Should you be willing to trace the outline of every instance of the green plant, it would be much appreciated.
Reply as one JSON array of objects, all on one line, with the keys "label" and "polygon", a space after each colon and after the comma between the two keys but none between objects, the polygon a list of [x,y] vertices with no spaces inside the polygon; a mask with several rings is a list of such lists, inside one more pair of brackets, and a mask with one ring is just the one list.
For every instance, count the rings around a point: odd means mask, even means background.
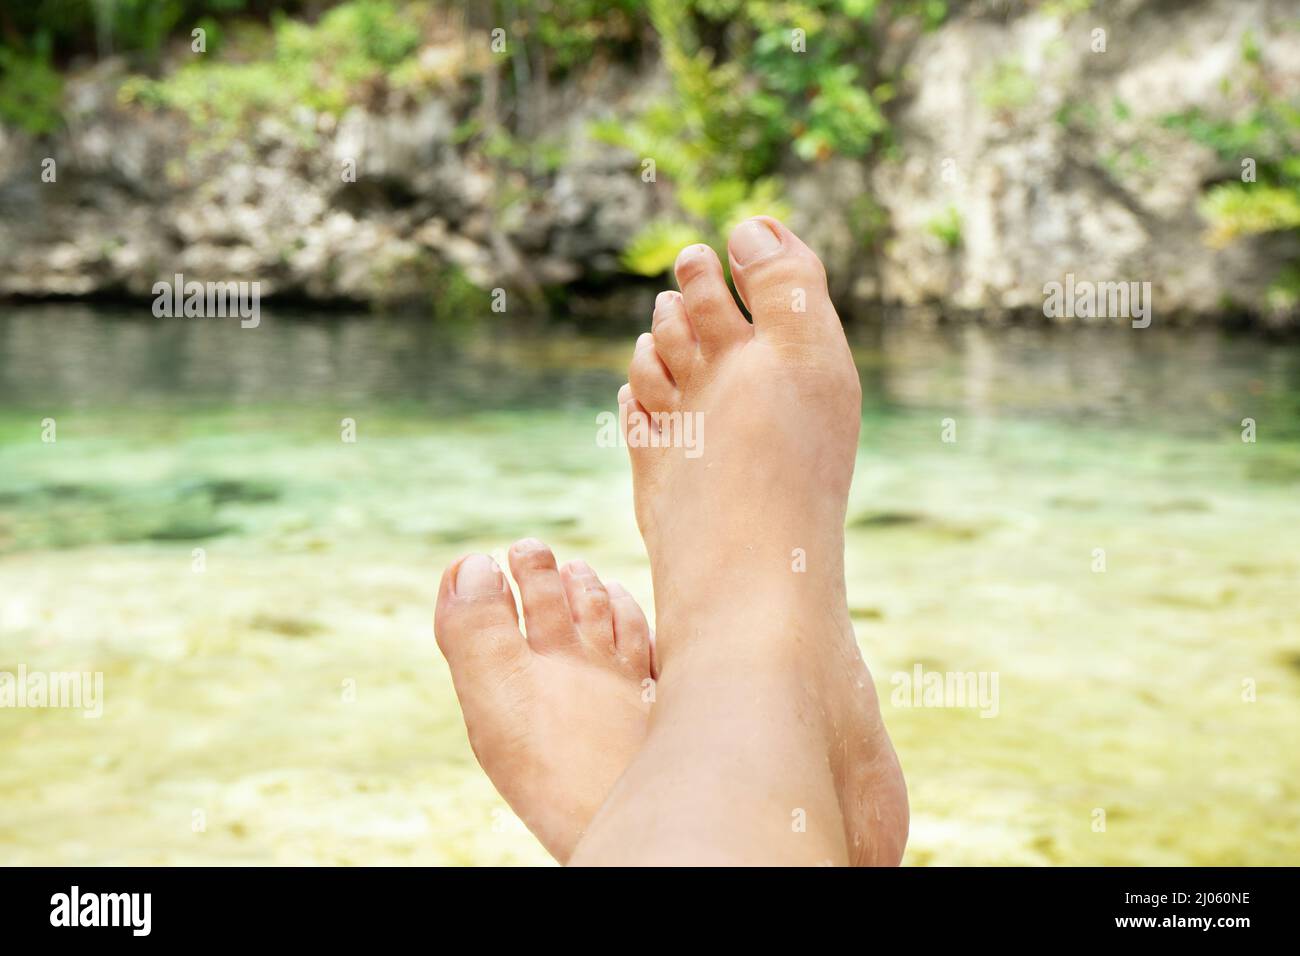
[{"label": "green plant", "polygon": [[40,37],[54,62],[64,62],[76,54],[125,55],[138,66],[155,66],[168,39],[181,33],[188,44],[191,29],[201,26],[207,33],[207,50],[210,54],[221,43],[222,21],[233,15],[256,12],[263,15],[274,5],[288,13],[303,7],[302,0],[273,4],[268,0],[25,0],[7,4],[0,20],[0,46],[26,54],[33,52],[27,37]]},{"label": "green plant", "polygon": [[[1225,167],[1232,169],[1235,177],[1212,184],[1205,192],[1198,208],[1210,225],[1206,240],[1213,246],[1224,246],[1244,237],[1277,232],[1300,232],[1300,103],[1279,96],[1265,72],[1257,41],[1248,31],[1241,39],[1241,57],[1243,65],[1239,82],[1226,85],[1224,93],[1234,101],[1230,116],[1214,115],[1203,109],[1194,109],[1166,117],[1163,124],[1214,150]],[[1300,265],[1293,262],[1283,266],[1269,293],[1270,308],[1293,310],[1300,295]]]},{"label": "green plant", "polygon": [[979,97],[984,106],[995,113],[1012,114],[1033,101],[1037,91],[1036,83],[1019,60],[1009,59],[998,62],[978,83]]},{"label": "green plant", "polygon": [[48,42],[38,42],[36,53],[28,54],[0,46],[0,122],[15,126],[35,135],[51,134],[61,126],[62,79],[50,63]]},{"label": "green plant", "polygon": [[644,0],[567,0],[561,4],[550,0],[525,0],[517,6],[524,28],[517,33],[525,37],[544,69],[559,75],[589,62],[599,49],[633,47],[644,23]]},{"label": "green plant", "polygon": [[455,265],[448,263],[439,263],[427,267],[423,278],[428,294],[431,311],[441,325],[472,321],[476,318],[491,314],[489,294],[477,286]]},{"label": "green plant", "polygon": [[1300,264],[1293,264],[1284,267],[1274,280],[1268,292],[1268,304],[1271,309],[1279,313],[1292,312],[1300,307]]},{"label": "green plant", "polygon": [[210,55],[196,59],[163,78],[132,77],[120,90],[120,99],[152,107],[175,109],[206,130],[211,145],[219,146],[244,131],[256,117],[270,114],[289,119],[297,106],[337,115],[372,91],[386,86],[388,74],[409,62],[419,45],[423,20],[418,6],[387,0],[351,0],[327,11],[315,25],[278,16],[273,19],[268,55],[243,61],[224,61]]},{"label": "green plant", "polygon": [[1224,246],[1241,237],[1279,231],[1300,229],[1300,193],[1292,186],[1275,186],[1260,184],[1223,183],[1213,186],[1207,191],[1200,204],[1200,211],[1212,224],[1208,239],[1213,246]]},{"label": "green plant", "polygon": [[661,275],[671,268],[677,255],[683,247],[699,240],[699,232],[695,227],[670,219],[661,219],[652,222],[639,232],[630,242],[622,254],[622,262],[625,268],[636,274],[650,276]]},{"label": "green plant", "polygon": [[887,142],[889,127],[883,110],[894,88],[876,69],[877,33],[894,17],[915,16],[931,27],[947,16],[947,3],[858,0],[647,0],[646,8],[673,83],[674,100],[653,105],[631,120],[595,124],[595,136],[630,150],[640,164],[652,159],[656,176],[670,183],[677,210],[650,225],[630,243],[624,262],[631,270],[652,276],[666,270],[685,237],[719,246],[732,224],[756,212],[783,213],[781,170],[791,158],[808,164],[835,156],[859,157]]},{"label": "green plant", "polygon": [[1093,0],[1045,0],[1040,9],[1043,14],[1065,20],[1091,9],[1093,5]]},{"label": "green plant", "polygon": [[949,205],[944,211],[927,222],[926,227],[927,231],[939,239],[948,251],[954,251],[961,247],[963,240],[963,221],[959,210],[954,206]]},{"label": "green plant", "polygon": [[[485,135],[480,146],[484,155],[502,162],[508,167],[530,175],[541,176],[553,173],[563,165],[568,155],[567,144],[561,140],[540,138],[529,142],[513,134],[508,130],[500,127]],[[475,135],[471,132],[462,132],[462,136]]]},{"label": "green plant", "polygon": [[1101,113],[1096,106],[1090,103],[1072,99],[1066,99],[1054,114],[1055,123],[1066,129],[1077,128],[1081,131],[1090,134],[1094,134],[1101,122]]}]

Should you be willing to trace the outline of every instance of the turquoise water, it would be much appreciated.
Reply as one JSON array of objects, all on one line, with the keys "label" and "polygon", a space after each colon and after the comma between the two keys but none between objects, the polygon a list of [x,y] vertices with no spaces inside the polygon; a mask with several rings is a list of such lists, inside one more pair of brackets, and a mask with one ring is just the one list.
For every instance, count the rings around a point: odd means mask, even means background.
[{"label": "turquoise water", "polygon": [[[104,715],[96,721],[68,711],[0,709],[0,859],[15,862],[544,862],[544,854],[503,808],[470,755],[428,621],[440,568],[467,549],[497,550],[530,533],[622,580],[649,606],[649,575],[632,517],[625,452],[598,447],[596,413],[612,406],[637,323],[596,335],[556,321],[438,328],[426,320],[265,312],[258,330],[219,320],[158,320],[133,312],[55,305],[0,314],[0,669],[85,669],[104,673]],[[1294,343],[1153,328],[1048,330],[882,327],[852,335],[864,383],[864,426],[848,531],[849,592],[855,623],[909,778],[915,818],[908,863],[1276,863],[1296,859],[1300,762],[1286,737],[1300,721],[1300,495],[1300,348]],[[895,676],[922,670],[999,675],[997,717],[968,708],[916,708],[890,702]],[[1241,441],[1245,418],[1255,420],[1255,442]]]}]

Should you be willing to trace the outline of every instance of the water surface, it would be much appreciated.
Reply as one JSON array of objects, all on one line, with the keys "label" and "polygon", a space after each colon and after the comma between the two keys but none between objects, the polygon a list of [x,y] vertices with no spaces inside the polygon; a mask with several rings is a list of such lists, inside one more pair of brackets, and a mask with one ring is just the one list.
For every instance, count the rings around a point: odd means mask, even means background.
[{"label": "water surface", "polygon": [[[597,446],[597,412],[611,408],[637,327],[583,334],[562,322],[441,327],[428,320],[264,312],[261,327],[243,331],[235,320],[153,320],[140,312],[55,305],[0,313],[0,669],[93,669],[106,675],[103,718],[52,710],[0,710],[0,859],[16,863],[373,862],[541,863],[546,856],[505,810],[468,752],[449,680],[429,633],[433,595],[442,565],[470,548],[498,552],[519,536],[540,535],[565,559],[582,556],[650,604],[649,574],[632,517],[625,452]],[[850,605],[911,785],[914,821],[909,863],[1281,863],[1300,850],[1300,760],[1287,732],[1300,724],[1300,495],[1300,347],[1253,338],[1166,330],[886,328],[853,334],[864,386],[863,435],[847,533]],[[969,708],[915,708],[893,701],[894,677],[922,670],[998,674],[997,717]],[[1242,442],[1243,419],[1254,420],[1257,441]]]}]

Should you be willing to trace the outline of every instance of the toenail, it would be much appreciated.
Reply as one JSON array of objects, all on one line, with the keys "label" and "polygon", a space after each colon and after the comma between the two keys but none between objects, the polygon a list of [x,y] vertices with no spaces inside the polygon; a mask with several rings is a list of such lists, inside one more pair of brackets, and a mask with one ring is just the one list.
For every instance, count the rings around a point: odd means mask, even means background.
[{"label": "toenail", "polygon": [[738,263],[745,264],[777,251],[781,245],[780,239],[765,221],[752,219],[744,222],[737,227],[731,236],[731,251]]},{"label": "toenail", "polygon": [[655,302],[655,309],[656,311],[667,306],[673,299],[676,293],[666,290],[660,292],[657,296]]},{"label": "toenail", "polygon": [[568,566],[571,574],[578,577],[596,576],[594,570],[584,561],[580,559],[576,559],[570,562]]},{"label": "toenail", "polygon": [[709,247],[701,243],[697,243],[688,246],[682,249],[677,259],[679,264],[695,260],[703,256]]},{"label": "toenail", "polygon": [[618,581],[611,581],[606,584],[606,591],[613,597],[630,597],[629,593]]},{"label": "toenail", "polygon": [[461,562],[456,575],[455,590],[458,595],[466,597],[499,592],[502,588],[502,576],[499,566],[491,557],[481,554],[471,554]]},{"label": "toenail", "polygon": [[526,538],[518,541],[513,545],[513,550],[519,554],[527,554],[546,550],[546,545],[538,539],[534,538]]}]

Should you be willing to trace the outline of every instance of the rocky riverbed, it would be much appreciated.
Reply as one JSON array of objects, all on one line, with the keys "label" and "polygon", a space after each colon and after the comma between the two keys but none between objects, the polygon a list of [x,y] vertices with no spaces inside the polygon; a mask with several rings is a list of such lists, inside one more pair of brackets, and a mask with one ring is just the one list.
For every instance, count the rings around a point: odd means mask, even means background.
[{"label": "rocky riverbed", "polygon": [[[0,859],[12,864],[542,863],[547,857],[494,793],[472,757],[447,670],[434,644],[430,619],[440,568],[467,550],[497,552],[526,534],[550,541],[563,561],[580,556],[651,606],[650,573],[633,515],[625,450],[600,446],[598,418],[621,382],[631,337],[443,330],[422,318],[270,313],[254,331],[234,323],[159,321],[83,306],[51,306],[0,315],[0,671],[101,673],[102,713],[0,706]],[[912,817],[908,864],[1274,865],[1294,861],[1300,846],[1300,753],[1287,731],[1300,720],[1300,634],[1296,620],[1300,347],[1202,330],[1156,338],[1118,329],[891,329],[853,335],[865,391],[863,434],[846,535],[849,609],[909,781]],[[906,690],[919,674],[971,675],[996,698],[920,700]],[[1258,422],[1258,442],[1240,440],[1245,416]],[[356,442],[341,441],[341,419],[356,422]],[[945,419],[955,422],[955,443],[941,440]]]}]

